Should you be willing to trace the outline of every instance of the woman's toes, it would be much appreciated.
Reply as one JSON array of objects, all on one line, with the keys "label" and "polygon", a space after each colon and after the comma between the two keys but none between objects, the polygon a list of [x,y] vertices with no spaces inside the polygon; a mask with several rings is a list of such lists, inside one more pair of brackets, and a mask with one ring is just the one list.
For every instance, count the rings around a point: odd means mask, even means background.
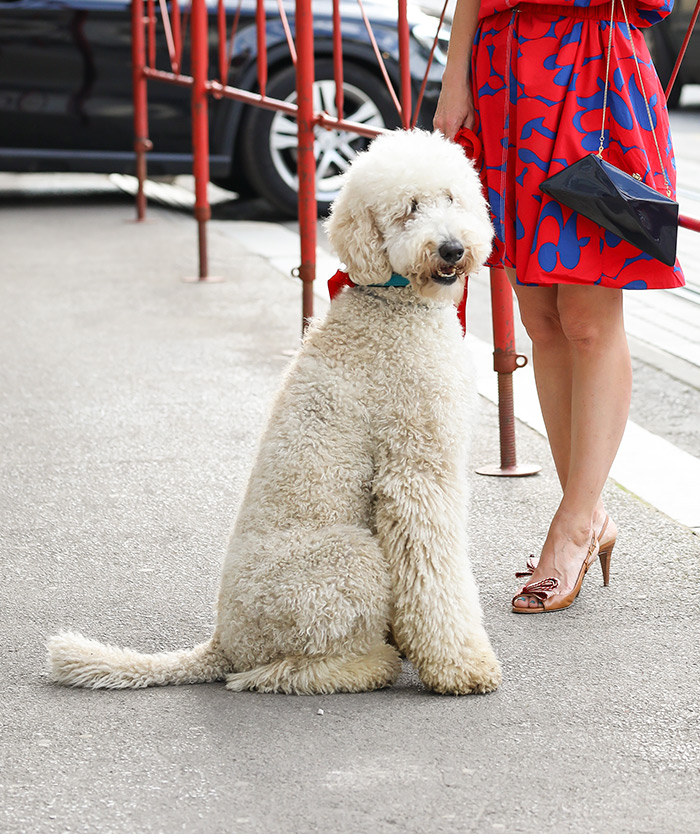
[{"label": "woman's toes", "polygon": [[512,605],[517,608],[530,609],[535,609],[541,607],[541,604],[538,599],[529,595],[523,595],[515,598]]}]

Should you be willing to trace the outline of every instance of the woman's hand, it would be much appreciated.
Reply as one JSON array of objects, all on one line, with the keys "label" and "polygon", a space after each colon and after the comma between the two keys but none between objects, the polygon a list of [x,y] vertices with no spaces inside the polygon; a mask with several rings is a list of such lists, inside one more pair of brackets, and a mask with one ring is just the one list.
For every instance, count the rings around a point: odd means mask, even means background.
[{"label": "woman's hand", "polygon": [[474,125],[474,106],[470,87],[466,79],[462,82],[451,82],[443,77],[443,83],[433,122],[434,129],[440,132],[449,139],[453,139],[460,128],[464,127],[472,129]]}]

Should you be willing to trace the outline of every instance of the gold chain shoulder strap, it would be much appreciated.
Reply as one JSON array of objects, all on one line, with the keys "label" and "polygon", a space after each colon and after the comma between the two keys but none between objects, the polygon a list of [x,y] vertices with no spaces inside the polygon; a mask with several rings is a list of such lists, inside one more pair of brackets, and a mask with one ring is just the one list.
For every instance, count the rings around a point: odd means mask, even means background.
[{"label": "gold chain shoulder strap", "polygon": [[[650,108],[633,39],[624,1],[620,0],[628,34],[633,53],[639,81],[653,138],[666,188],[666,194],[670,198],[672,192],[659,146],[654,126]],[[611,11],[609,25],[609,32],[607,52],[602,119],[599,147],[597,155],[601,160],[604,147],[605,121],[607,106],[609,79],[614,23],[615,0],[611,0]]]}]

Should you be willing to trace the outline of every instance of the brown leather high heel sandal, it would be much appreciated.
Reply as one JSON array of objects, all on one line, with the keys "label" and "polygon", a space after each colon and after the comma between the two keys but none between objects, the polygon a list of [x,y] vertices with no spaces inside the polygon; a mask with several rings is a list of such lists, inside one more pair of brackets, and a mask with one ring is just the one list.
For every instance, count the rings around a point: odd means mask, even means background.
[{"label": "brown leather high heel sandal", "polygon": [[[603,576],[604,586],[608,586],[609,582],[610,563],[612,551],[616,542],[617,529],[605,536],[610,521],[610,517],[607,513],[600,532],[596,537],[599,544],[599,555]],[[516,578],[523,578],[533,574],[538,563],[539,559],[535,560],[534,554],[531,554],[526,561],[526,567],[523,571],[519,571],[515,573]]]},{"label": "brown leather high heel sandal", "polygon": [[[534,614],[566,609],[571,605],[579,594],[583,580],[590,567],[599,555],[599,545],[595,535],[593,533],[587,553],[583,561],[575,584],[572,590],[565,594],[556,592],[561,583],[558,578],[548,577],[542,580],[524,585],[519,592],[515,594],[511,602],[513,612],[520,614]],[[515,600],[523,596],[533,597],[540,603],[536,608],[524,607],[515,607]],[[535,567],[532,557],[528,560],[526,572],[517,572],[515,576],[531,575]],[[612,549],[612,545],[608,551],[607,566],[609,570],[609,553]]]}]

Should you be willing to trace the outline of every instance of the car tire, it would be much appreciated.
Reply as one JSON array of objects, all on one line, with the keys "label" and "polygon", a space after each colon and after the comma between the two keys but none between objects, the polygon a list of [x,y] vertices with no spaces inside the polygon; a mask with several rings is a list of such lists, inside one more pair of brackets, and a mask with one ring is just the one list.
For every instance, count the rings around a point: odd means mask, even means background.
[{"label": "car tire", "polygon": [[[297,127],[294,118],[281,112],[252,107],[239,132],[240,162],[253,189],[275,207],[286,215],[297,216],[298,187],[296,176],[297,154]],[[395,106],[381,79],[363,67],[349,63],[343,67],[344,118],[378,127],[396,128],[400,122]],[[356,134],[317,128],[315,148],[317,177],[316,186],[319,215],[325,215],[339,188],[338,178],[358,152],[366,147],[370,140]],[[315,67],[314,108],[335,115],[335,86],[332,60],[318,60]],[[296,101],[295,68],[290,65],[270,76],[266,92],[268,96],[292,103]]]},{"label": "car tire", "polygon": [[[675,58],[670,51],[661,31],[652,27],[645,32],[648,47],[663,89],[665,90],[670,79],[675,62]],[[679,105],[682,89],[682,80],[678,75],[667,101],[668,110],[676,109]]]}]

